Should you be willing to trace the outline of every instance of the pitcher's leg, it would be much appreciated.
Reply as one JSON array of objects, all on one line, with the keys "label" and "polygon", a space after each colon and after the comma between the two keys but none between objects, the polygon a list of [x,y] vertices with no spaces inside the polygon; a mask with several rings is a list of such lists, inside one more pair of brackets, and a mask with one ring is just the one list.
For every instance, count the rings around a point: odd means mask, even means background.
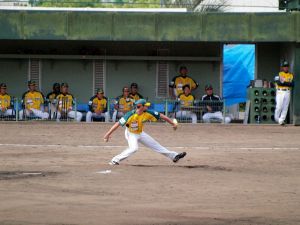
[{"label": "pitcher's leg", "polygon": [[161,145],[149,135],[147,133],[143,132],[142,132],[139,140],[142,144],[151,149],[159,153],[164,155],[172,160],[173,160],[178,153],[173,151],[171,151],[167,149]]},{"label": "pitcher's leg", "polygon": [[128,142],[128,148],[126,149],[118,155],[114,157],[112,157],[114,158],[110,161],[118,163],[123,160],[127,158],[133,154],[138,150],[138,143],[139,135],[133,134],[126,130],[125,131],[125,136]]}]

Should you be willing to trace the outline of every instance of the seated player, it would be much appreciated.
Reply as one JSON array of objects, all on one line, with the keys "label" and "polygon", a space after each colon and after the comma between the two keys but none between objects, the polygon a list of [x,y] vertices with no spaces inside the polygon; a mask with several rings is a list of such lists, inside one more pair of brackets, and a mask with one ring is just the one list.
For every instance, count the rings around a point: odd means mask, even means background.
[{"label": "seated player", "polygon": [[43,119],[48,119],[50,115],[46,112],[44,110],[45,99],[43,94],[40,92],[36,90],[36,85],[35,81],[31,80],[29,81],[28,82],[28,86],[29,90],[23,94],[22,98],[23,108],[24,109],[19,112],[19,117],[22,121],[25,113],[25,117],[35,117]]},{"label": "seated player", "polygon": [[90,99],[89,104],[89,110],[87,113],[86,118],[86,122],[91,122],[92,120],[92,118],[99,118],[97,119],[105,118],[105,122],[109,122],[109,112],[107,111],[107,107],[108,101],[106,97],[105,98],[103,89],[97,89],[96,95],[95,95]]},{"label": "seated player", "polygon": [[133,109],[133,104],[134,100],[129,96],[129,89],[128,87],[124,87],[123,90],[123,94],[116,99],[116,103],[114,106],[115,110],[112,118],[113,122],[116,122],[117,118],[119,118],[125,115],[125,114]]},{"label": "seated player", "polygon": [[231,118],[229,117],[225,117],[225,119],[224,119],[222,111],[222,104],[220,104],[218,103],[222,100],[221,99],[218,95],[214,95],[213,93],[213,89],[212,85],[209,84],[205,86],[206,95],[203,96],[202,99],[205,109],[205,112],[203,116],[203,120],[205,123],[209,123],[213,121],[220,122],[230,123],[231,122]]},{"label": "seated player", "polygon": [[130,97],[136,101],[140,99],[143,99],[143,96],[138,93],[138,87],[137,83],[133,83],[132,82],[131,87]]},{"label": "seated player", "polygon": [[68,89],[69,87],[67,83],[62,83],[61,86],[61,92],[57,97],[57,121],[60,121],[61,118],[66,119],[70,118],[75,119],[76,119],[77,122],[80,122],[82,118],[82,113],[77,111],[73,110],[74,100],[73,95],[68,92]]},{"label": "seated player", "polygon": [[178,95],[178,102],[175,104],[178,104],[179,108],[179,111],[176,112],[176,118],[181,119],[190,118],[192,119],[192,123],[197,123],[197,117],[196,113],[193,112],[188,110],[182,109],[185,107],[189,107],[194,106],[195,98],[191,93],[190,86],[187,84],[188,85],[184,85],[182,88],[184,92]]},{"label": "seated player", "polygon": [[52,92],[48,93],[47,97],[46,98],[50,104],[50,111],[51,119],[56,118],[56,102],[57,104],[56,99],[57,97],[60,93],[60,84],[58,83],[54,83],[53,86],[53,88]]},{"label": "seated player", "polygon": [[11,96],[7,94],[7,85],[5,83],[1,83],[0,86],[0,118],[4,116],[4,117],[9,116],[15,115],[14,114],[14,112],[12,108],[13,103],[12,100]]}]

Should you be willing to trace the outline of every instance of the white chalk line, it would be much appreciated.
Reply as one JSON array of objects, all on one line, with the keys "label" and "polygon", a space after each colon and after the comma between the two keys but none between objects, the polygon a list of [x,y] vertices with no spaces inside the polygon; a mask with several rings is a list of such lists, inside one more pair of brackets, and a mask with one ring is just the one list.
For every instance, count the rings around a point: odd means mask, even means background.
[{"label": "white chalk line", "polygon": [[[238,150],[300,150],[300,148],[298,147],[241,147],[221,146],[204,147],[200,146],[168,146],[165,148],[174,149],[190,149],[211,150],[218,149],[231,150],[229,149]],[[51,144],[11,144],[7,143],[1,144],[0,142],[0,148],[1,146],[20,147],[52,147],[56,148],[63,147],[84,148],[126,148],[129,146],[117,145],[71,145]]]}]

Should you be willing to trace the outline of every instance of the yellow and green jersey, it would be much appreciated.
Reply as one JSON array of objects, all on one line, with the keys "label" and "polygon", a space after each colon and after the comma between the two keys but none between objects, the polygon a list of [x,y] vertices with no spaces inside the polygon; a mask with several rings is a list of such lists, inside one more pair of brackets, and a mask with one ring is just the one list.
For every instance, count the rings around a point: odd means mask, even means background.
[{"label": "yellow and green jersey", "polygon": [[0,109],[7,109],[11,107],[11,97],[7,94],[1,95],[0,93]]},{"label": "yellow and green jersey", "polygon": [[26,109],[35,109],[39,110],[41,109],[41,105],[44,104],[44,96],[41,92],[37,91],[32,91],[34,92],[28,91],[24,93],[22,98],[23,100],[23,105],[24,105]]},{"label": "yellow and green jersey", "polygon": [[53,103],[54,101],[54,99],[55,101],[57,97],[60,93],[55,92],[51,92],[47,95],[46,99],[50,102]]},{"label": "yellow and green jersey", "polygon": [[136,101],[140,99],[143,99],[143,96],[138,93],[135,94],[131,93],[128,95],[133,99],[135,100],[133,101]]},{"label": "yellow and green jersey", "polygon": [[95,96],[92,97],[89,102],[89,110],[92,112],[96,112],[94,111],[99,110],[103,112],[103,113],[107,111],[107,102],[108,102],[106,97],[105,97],[101,99],[98,98],[96,94]]},{"label": "yellow and green jersey", "polygon": [[140,115],[137,114],[135,110],[133,110],[125,114],[119,121],[120,125],[122,126],[126,126],[131,133],[140,134],[143,130],[144,123],[150,121],[154,122],[158,120],[160,118],[160,114],[158,112],[154,111],[148,110],[144,112]]},{"label": "yellow and green jersey", "polygon": [[293,86],[294,85],[293,82],[293,74],[288,72],[287,73],[283,71],[281,72],[280,72],[278,76],[275,78],[276,86],[277,89],[285,89],[290,90]]},{"label": "yellow and green jersey", "polygon": [[58,107],[57,105],[58,111],[64,112],[67,112],[68,110],[72,110],[73,106],[73,101],[74,99],[72,95],[68,93],[66,94],[62,94],[62,93],[58,95],[56,99],[57,99],[57,101]]},{"label": "yellow and green jersey", "polygon": [[117,103],[119,111],[120,110],[129,111],[133,109],[133,105],[134,101],[132,98],[126,98],[122,96],[119,96],[117,99]]},{"label": "yellow and green jersey", "polygon": [[182,93],[183,93],[182,87],[188,84],[190,86],[191,90],[196,88],[198,87],[198,83],[188,76],[184,77],[180,75],[175,77],[174,77],[169,86],[169,87],[174,88],[174,92],[175,96],[177,96]]},{"label": "yellow and green jersey", "polygon": [[178,96],[178,101],[180,104],[180,106],[189,107],[189,106],[193,106],[194,104],[195,98],[192,94],[186,95],[183,93]]}]

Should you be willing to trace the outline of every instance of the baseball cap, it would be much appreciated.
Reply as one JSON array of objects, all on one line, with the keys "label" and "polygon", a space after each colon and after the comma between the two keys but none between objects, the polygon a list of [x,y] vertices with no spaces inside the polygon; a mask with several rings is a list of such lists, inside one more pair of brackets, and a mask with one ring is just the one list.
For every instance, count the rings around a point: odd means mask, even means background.
[{"label": "baseball cap", "polygon": [[140,104],[144,106],[150,106],[151,104],[152,103],[148,102],[144,99],[140,99],[138,100],[133,104],[137,105]]},{"label": "baseball cap", "polygon": [[288,67],[289,65],[288,61],[284,60],[286,61],[284,61],[281,63],[281,67]]},{"label": "baseball cap", "polygon": [[29,80],[28,82],[28,86],[31,85],[36,85],[36,82],[33,80]]},{"label": "baseball cap", "polygon": [[179,71],[183,70],[187,70],[187,67],[185,66],[180,66]]},{"label": "baseball cap", "polygon": [[206,86],[205,84],[205,90],[209,90],[214,88],[213,87],[211,84],[207,84]]},{"label": "baseball cap", "polygon": [[58,83],[54,83],[53,86],[53,88],[60,87],[60,84]]},{"label": "baseball cap", "polygon": [[138,88],[138,84],[136,83],[132,83],[131,86],[132,87]]},{"label": "baseball cap", "polygon": [[69,87],[68,84],[69,83],[64,82],[62,84],[61,82],[61,87]]},{"label": "baseball cap", "polygon": [[98,93],[103,94],[104,93],[103,89],[99,88],[96,90],[97,95]]},{"label": "baseball cap", "polygon": [[7,88],[7,85],[5,83],[1,83],[0,86],[0,88]]}]

